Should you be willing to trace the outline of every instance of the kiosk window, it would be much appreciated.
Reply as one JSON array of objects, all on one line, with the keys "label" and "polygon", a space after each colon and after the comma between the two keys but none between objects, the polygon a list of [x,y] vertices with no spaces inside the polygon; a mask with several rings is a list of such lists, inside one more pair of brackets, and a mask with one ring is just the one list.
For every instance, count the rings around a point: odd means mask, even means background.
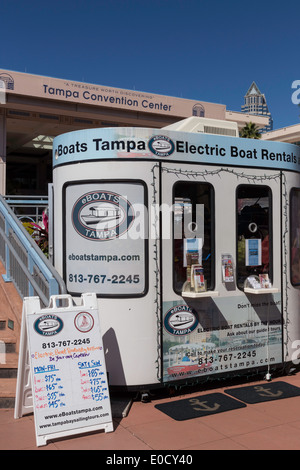
[{"label": "kiosk window", "polygon": [[264,279],[272,279],[272,245],[271,214],[271,189],[265,186],[242,185],[238,187],[237,192],[237,281],[239,289],[243,289],[244,283],[247,278],[254,282],[258,279],[261,283]]},{"label": "kiosk window", "polygon": [[291,193],[290,206],[290,225],[291,236],[290,245],[291,267],[291,283],[295,286],[300,286],[300,189],[292,189]]},{"label": "kiosk window", "polygon": [[214,279],[213,275],[214,265],[213,209],[213,189],[210,184],[202,183],[179,182],[175,184],[173,197],[174,211],[173,242],[173,275],[174,289],[179,295],[184,290],[186,285],[190,286],[192,267],[197,266],[199,272],[201,272],[201,277],[205,282],[203,289],[213,290]]}]

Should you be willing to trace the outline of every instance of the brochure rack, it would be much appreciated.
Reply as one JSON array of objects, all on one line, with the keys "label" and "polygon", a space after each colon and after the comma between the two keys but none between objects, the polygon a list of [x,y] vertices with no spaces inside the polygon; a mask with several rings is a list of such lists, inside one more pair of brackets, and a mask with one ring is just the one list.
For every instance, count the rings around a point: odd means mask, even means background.
[{"label": "brochure rack", "polygon": [[245,281],[244,288],[244,292],[246,293],[257,294],[270,294],[279,292],[279,288],[274,288],[269,280],[269,278],[268,274],[264,274],[257,276],[253,275],[249,276]]}]

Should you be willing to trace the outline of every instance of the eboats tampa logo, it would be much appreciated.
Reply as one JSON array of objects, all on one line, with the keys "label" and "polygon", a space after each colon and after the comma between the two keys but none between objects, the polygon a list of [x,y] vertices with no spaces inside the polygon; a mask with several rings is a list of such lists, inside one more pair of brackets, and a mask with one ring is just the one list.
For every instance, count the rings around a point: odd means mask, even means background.
[{"label": "eboats tampa logo", "polygon": [[165,316],[164,321],[164,326],[167,332],[174,336],[184,336],[194,331],[197,327],[199,322],[197,312],[193,309],[185,305],[177,305],[168,310]]},{"label": "eboats tampa logo", "polygon": [[175,146],[173,142],[169,137],[161,135],[154,136],[156,137],[151,138],[148,144],[150,151],[157,156],[162,157],[170,156],[174,151],[175,150]]},{"label": "eboats tampa logo", "polygon": [[57,334],[62,330],[63,326],[63,321],[58,316],[50,314],[46,314],[38,318],[34,323],[34,330],[39,334],[43,336],[52,336]]},{"label": "eboats tampa logo", "polygon": [[116,193],[109,191],[96,190],[84,194],[76,201],[73,207],[71,216],[73,225],[77,233],[84,238],[94,241],[102,241],[111,240],[119,237],[127,232],[135,219],[135,214],[132,204],[124,197]]}]

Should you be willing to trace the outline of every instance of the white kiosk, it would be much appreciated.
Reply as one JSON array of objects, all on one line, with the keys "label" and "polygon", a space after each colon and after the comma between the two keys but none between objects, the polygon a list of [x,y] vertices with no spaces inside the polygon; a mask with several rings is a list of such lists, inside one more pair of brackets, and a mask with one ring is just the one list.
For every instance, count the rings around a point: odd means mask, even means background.
[{"label": "white kiosk", "polygon": [[[233,137],[236,131],[224,127],[224,135],[214,135],[214,124],[210,123],[210,134],[205,134],[202,128],[189,119],[193,132],[170,129],[120,128],[102,128],[67,133],[54,139],[53,151],[54,265],[64,278],[69,293],[76,299],[86,292],[96,293],[110,386],[141,390],[170,384],[196,382],[223,375],[263,372],[270,374],[273,368],[284,368],[292,361],[293,341],[300,337],[299,313],[300,255],[300,218],[294,217],[300,207],[300,148],[294,145]],[[221,124],[217,122],[215,133],[220,132]]]}]

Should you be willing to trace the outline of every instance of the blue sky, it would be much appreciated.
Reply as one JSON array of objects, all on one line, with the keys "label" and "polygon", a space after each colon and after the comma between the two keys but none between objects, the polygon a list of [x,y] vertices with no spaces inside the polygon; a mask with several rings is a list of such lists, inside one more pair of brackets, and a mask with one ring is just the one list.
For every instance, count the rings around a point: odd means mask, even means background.
[{"label": "blue sky", "polygon": [[0,12],[1,28],[0,68],[28,73],[153,93],[225,104],[228,110],[240,111],[244,96],[253,80],[265,95],[274,121],[274,129],[300,123],[300,107],[291,102],[292,82],[300,79],[300,0],[252,0],[248,2],[236,0],[54,0],[47,2],[32,0],[1,0]]}]

